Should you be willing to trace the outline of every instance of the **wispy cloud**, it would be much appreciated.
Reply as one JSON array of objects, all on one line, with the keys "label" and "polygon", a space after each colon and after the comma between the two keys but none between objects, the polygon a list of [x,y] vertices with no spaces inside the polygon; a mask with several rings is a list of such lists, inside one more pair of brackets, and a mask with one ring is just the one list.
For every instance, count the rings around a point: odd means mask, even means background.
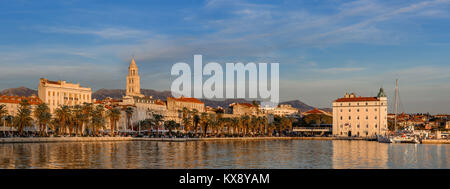
[{"label": "wispy cloud", "polygon": [[107,39],[115,39],[132,38],[136,38],[144,36],[148,32],[144,31],[135,29],[123,28],[112,27],[104,28],[92,28],[72,27],[46,27],[45,29],[41,29],[42,32],[51,33],[73,34],[86,35],[91,35]]},{"label": "wispy cloud", "polygon": [[349,72],[356,72],[361,71],[366,69],[367,68],[357,67],[335,67],[333,68],[315,69],[311,69],[311,71],[316,72],[330,74],[335,74]]}]

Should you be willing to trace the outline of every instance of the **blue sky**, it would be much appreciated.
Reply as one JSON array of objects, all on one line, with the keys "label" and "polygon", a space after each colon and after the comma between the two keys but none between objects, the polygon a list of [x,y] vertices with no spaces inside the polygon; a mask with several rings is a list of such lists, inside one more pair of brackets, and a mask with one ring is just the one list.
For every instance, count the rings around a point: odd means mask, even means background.
[{"label": "blue sky", "polygon": [[269,1],[219,0],[185,1],[98,1],[73,0],[60,1],[2,0],[0,6],[0,89],[24,86],[36,89],[40,77],[78,82],[95,90],[102,88],[125,88],[125,78],[130,59],[134,53],[140,71],[142,88],[169,90],[172,79],[170,75],[171,66],[177,62],[193,62],[193,54],[202,54],[205,62],[213,61],[221,63],[232,62],[280,62],[280,100],[299,99],[313,106],[330,107],[331,101],[342,96],[346,92],[354,92],[362,96],[375,96],[381,85],[392,98],[395,78],[400,79],[400,93],[403,110],[409,112],[450,113],[450,63],[450,0],[432,0],[414,1],[406,0],[386,1],[366,0],[344,1],[339,0]]}]

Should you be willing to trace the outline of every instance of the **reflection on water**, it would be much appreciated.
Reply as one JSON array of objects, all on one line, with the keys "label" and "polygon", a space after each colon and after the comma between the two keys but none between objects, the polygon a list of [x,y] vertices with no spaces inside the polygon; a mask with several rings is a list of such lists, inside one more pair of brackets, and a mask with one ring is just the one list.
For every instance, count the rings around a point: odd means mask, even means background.
[{"label": "reflection on water", "polygon": [[295,168],[425,168],[449,168],[449,162],[447,158],[449,151],[448,145],[381,144],[376,142],[358,141],[322,141],[300,140],[270,140],[266,141],[222,141],[170,142],[128,141],[120,142],[44,143],[10,144],[0,144],[0,168],[126,168],[130,169],[141,168]]}]

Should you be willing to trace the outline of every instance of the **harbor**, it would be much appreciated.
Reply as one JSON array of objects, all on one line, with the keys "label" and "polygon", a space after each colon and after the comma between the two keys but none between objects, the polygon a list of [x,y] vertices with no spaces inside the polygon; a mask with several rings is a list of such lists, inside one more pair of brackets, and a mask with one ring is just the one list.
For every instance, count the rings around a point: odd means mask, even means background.
[{"label": "harbor", "polygon": [[360,140],[211,140],[209,141],[172,142],[130,141],[76,142],[38,143],[8,143],[0,144],[0,169],[130,169],[263,169],[402,169],[449,169],[450,165],[447,158],[450,154],[450,146],[442,144],[389,144]]}]

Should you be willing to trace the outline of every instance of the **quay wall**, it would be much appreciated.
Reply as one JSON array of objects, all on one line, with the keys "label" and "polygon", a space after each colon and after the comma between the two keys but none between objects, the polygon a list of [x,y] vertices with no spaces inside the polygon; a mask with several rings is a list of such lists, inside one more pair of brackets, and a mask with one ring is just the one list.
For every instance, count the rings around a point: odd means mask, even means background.
[{"label": "quay wall", "polygon": [[16,138],[0,138],[0,143],[35,143],[58,142],[92,142],[127,141],[150,141],[173,142],[178,142],[201,141],[220,141],[243,140],[372,140],[367,138],[343,137],[249,137],[217,138],[144,138],[122,137],[41,137],[22,137]]},{"label": "quay wall", "polygon": [[93,142],[114,141],[130,141],[134,139],[131,137],[45,137],[39,138],[41,137],[26,137],[28,138],[22,137],[18,137],[16,138],[0,138],[0,143],[35,143],[56,142]]},{"label": "quay wall", "polygon": [[424,139],[423,141],[422,139],[422,144],[450,144],[450,140],[448,139]]}]

